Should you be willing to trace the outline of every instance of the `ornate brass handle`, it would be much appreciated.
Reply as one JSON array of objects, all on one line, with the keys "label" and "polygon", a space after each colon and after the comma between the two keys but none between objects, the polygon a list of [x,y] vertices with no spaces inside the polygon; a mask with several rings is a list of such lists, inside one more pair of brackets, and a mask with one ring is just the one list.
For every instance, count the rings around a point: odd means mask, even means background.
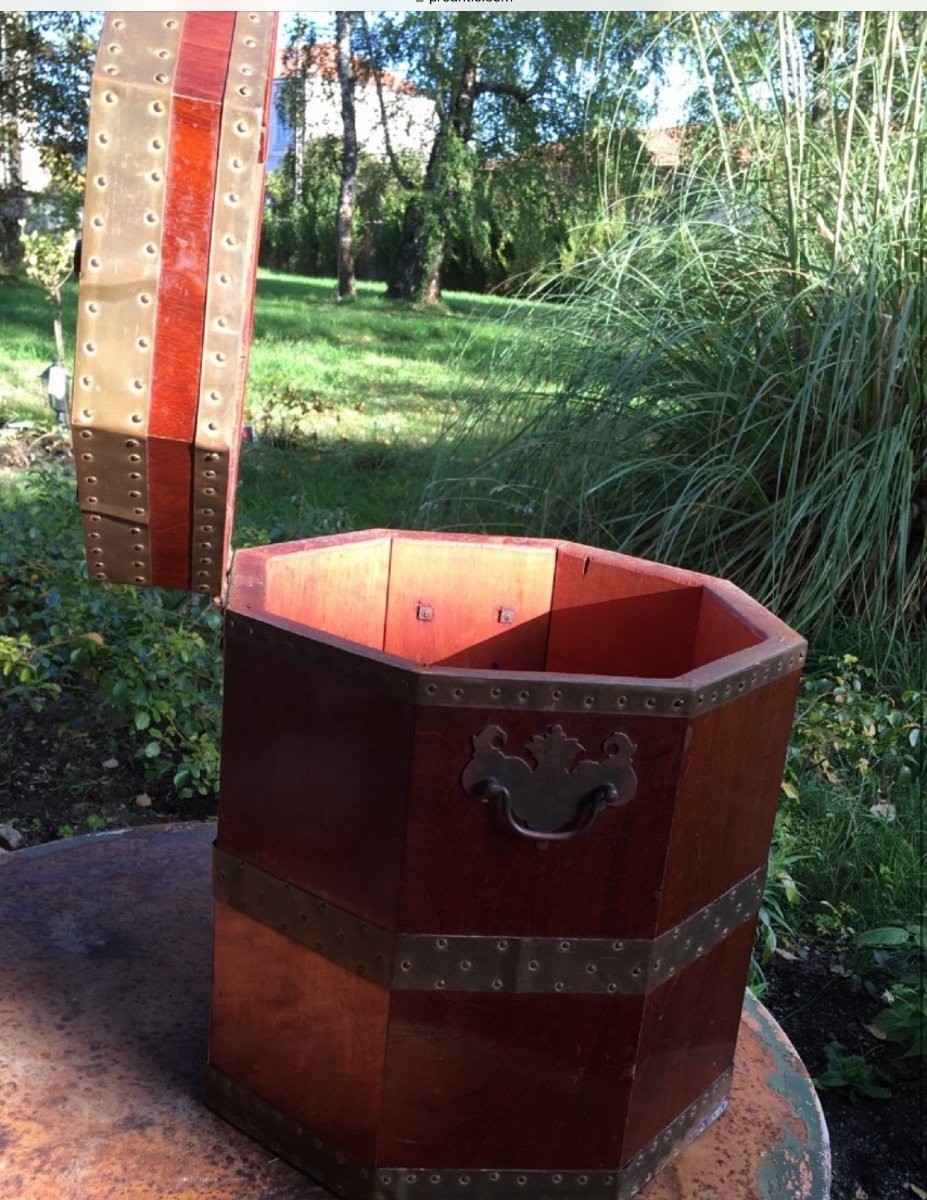
[{"label": "ornate brass handle", "polygon": [[524,759],[502,753],[508,735],[498,726],[487,726],[473,737],[474,754],[462,773],[462,784],[467,793],[487,801],[500,800],[508,826],[521,836],[536,841],[560,841],[572,839],[590,830],[603,809],[627,803],[635,793],[637,782],[631,763],[636,747],[624,733],[611,733],[601,745],[606,757],[598,762],[588,759],[574,760],[585,748],[575,739],[568,737],[560,725],[551,725],[544,734],[535,735],[525,744],[536,764],[533,768]]}]

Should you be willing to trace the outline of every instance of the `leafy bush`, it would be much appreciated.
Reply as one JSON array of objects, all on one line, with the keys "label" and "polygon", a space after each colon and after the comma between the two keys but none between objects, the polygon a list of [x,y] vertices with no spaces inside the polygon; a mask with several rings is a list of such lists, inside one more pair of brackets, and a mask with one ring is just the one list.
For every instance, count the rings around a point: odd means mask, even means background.
[{"label": "leafy bush", "polygon": [[83,562],[74,510],[73,480],[60,469],[24,472],[16,485],[0,492],[4,535],[0,547],[0,578],[3,582],[3,603],[0,607],[0,702],[7,714],[23,707],[37,710],[54,703],[61,724],[93,724],[104,745],[107,737],[124,732],[148,778],[186,798],[217,791],[221,664],[218,642],[220,614],[208,601],[162,590],[130,589],[90,583]]},{"label": "leafy bush", "polygon": [[836,937],[895,919],[914,920],[920,909],[919,889],[924,867],[919,841],[925,766],[922,747],[924,694],[914,689],[890,688],[880,682],[876,671],[850,653],[811,661],[800,693],[794,730],[786,760],[782,803],[776,827],[777,854],[787,857],[801,854],[800,881],[803,900],[796,924]]},{"label": "leafy bush", "polygon": [[864,1097],[874,1099],[891,1099],[891,1092],[884,1085],[887,1076],[870,1064],[860,1055],[849,1054],[839,1041],[832,1041],[824,1047],[827,1063],[825,1071],[814,1079],[815,1086],[820,1089],[837,1088],[846,1088],[853,1099]]},{"label": "leafy bush", "polygon": [[866,930],[854,939],[856,949],[872,952],[876,965],[883,970],[892,969],[897,977],[881,995],[887,1005],[873,1022],[873,1031],[890,1041],[906,1045],[906,1056],[927,1056],[927,927],[924,918],[917,922],[890,925]]}]

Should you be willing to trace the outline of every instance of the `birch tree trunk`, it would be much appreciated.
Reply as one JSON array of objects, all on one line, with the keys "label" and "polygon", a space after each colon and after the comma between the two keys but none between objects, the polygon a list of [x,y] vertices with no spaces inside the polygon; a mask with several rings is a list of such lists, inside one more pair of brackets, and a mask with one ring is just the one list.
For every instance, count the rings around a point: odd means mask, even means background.
[{"label": "birch tree trunk", "polygon": [[339,11],[336,15],[337,64],[341,96],[343,135],[343,147],[339,204],[337,222],[337,259],[338,295],[340,300],[355,300],[356,286],[353,247],[353,232],[358,155],[354,99],[354,78],[352,66],[351,38],[354,13]]}]

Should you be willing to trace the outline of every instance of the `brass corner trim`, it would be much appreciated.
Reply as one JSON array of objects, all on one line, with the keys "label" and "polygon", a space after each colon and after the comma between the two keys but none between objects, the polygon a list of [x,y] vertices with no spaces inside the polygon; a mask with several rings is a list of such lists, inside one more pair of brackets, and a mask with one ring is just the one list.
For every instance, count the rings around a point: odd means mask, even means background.
[{"label": "brass corner trim", "polygon": [[760,868],[706,906],[654,939],[514,936],[504,933],[490,935],[395,934],[216,847],[214,853],[214,897],[219,901],[377,985],[397,990],[577,995],[581,994],[646,995],[705,955],[758,912],[766,869]]},{"label": "brass corner trim", "polygon": [[650,1182],[654,1175],[726,1109],[733,1070],[727,1069],[664,1129],[630,1160],[611,1170],[538,1170],[534,1169],[448,1168],[415,1164],[404,1166],[363,1165],[210,1063],[206,1068],[205,1103],[211,1110],[346,1200],[443,1200],[464,1194],[474,1200],[510,1200],[527,1195],[567,1198],[581,1193],[597,1200],[629,1200]]}]

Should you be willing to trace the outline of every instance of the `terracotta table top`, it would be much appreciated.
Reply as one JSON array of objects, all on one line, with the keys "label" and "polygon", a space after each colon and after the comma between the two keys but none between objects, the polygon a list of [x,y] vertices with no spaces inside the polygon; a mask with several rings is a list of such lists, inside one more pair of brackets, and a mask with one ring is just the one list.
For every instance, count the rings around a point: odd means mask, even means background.
[{"label": "terracotta table top", "polygon": [[[211,824],[159,826],[76,839],[0,856],[0,927],[4,934],[0,972],[0,1200],[326,1200],[329,1193],[209,1112],[200,1102],[206,1042],[211,931]],[[796,1053],[769,1013],[749,994],[744,1005],[730,1109],[638,1195],[645,1200],[827,1200],[830,1168],[826,1126],[812,1086]]]}]

